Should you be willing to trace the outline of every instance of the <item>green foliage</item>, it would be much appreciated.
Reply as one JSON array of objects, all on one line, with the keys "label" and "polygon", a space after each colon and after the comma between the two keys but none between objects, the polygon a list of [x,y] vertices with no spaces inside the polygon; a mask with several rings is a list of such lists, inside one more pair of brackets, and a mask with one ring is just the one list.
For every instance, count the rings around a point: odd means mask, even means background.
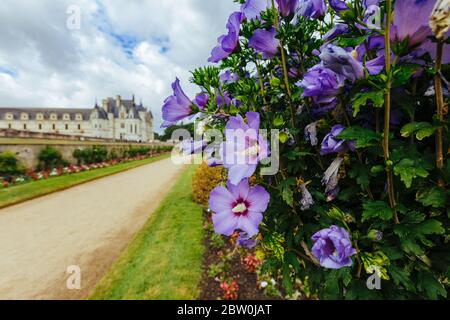
[{"label": "green foliage", "polygon": [[404,137],[408,137],[414,134],[419,141],[423,140],[425,138],[432,136],[435,132],[437,128],[437,127],[434,126],[427,122],[413,122],[405,125],[401,130],[401,135]]},{"label": "green foliage", "polygon": [[376,107],[382,107],[384,103],[384,92],[380,90],[381,91],[377,91],[361,93],[356,94],[352,101],[353,111],[354,109],[353,116],[356,116],[360,111],[361,107],[366,105],[370,100],[374,105]]},{"label": "green foliage", "polygon": [[[212,120],[210,127],[223,131],[229,118],[238,114],[244,118],[247,111],[260,113],[261,129],[279,129],[280,151],[273,153],[281,165],[275,176],[260,176],[260,164],[255,175],[256,182],[270,193],[270,203],[260,227],[260,245],[265,254],[264,271],[281,277],[287,292],[295,291],[297,283],[302,283],[305,296],[322,299],[431,299],[444,298],[449,288],[450,263],[446,257],[450,251],[450,198],[449,123],[447,113],[442,121],[436,118],[436,97],[427,93],[434,81],[434,63],[427,54],[422,57],[421,73],[411,59],[412,50],[406,41],[391,43],[395,54],[390,71],[382,70],[376,76],[364,68],[364,76],[354,81],[346,80],[335,95],[306,97],[304,88],[299,85],[310,68],[318,64],[327,65],[317,54],[327,42],[320,37],[331,29],[334,23],[346,23],[350,31],[330,42],[343,47],[354,54],[359,45],[366,47],[377,31],[354,27],[364,19],[363,11],[356,1],[346,1],[350,8],[331,19],[318,20],[299,17],[280,17],[277,38],[282,42],[285,55],[279,53],[270,59],[262,59],[260,54],[247,45],[256,29],[272,27],[277,19],[275,10],[263,11],[261,21],[243,21],[238,48],[217,66],[198,69],[193,73],[193,82],[210,95],[210,100],[202,115]],[[317,266],[311,252],[313,234],[333,224],[346,229],[357,252],[352,258],[352,266],[336,271]],[[383,277],[382,290],[369,290],[366,285],[367,274],[376,271]],[[444,166],[438,169],[435,136],[442,127]],[[227,70],[238,76],[239,80],[233,83],[219,83],[219,75]],[[225,91],[239,104],[217,105],[216,98]],[[324,173],[338,156],[343,160],[340,166],[324,180]],[[321,143],[326,136],[330,145],[341,146],[334,152],[321,152]],[[336,124],[346,127],[335,140],[327,136]],[[308,208],[303,207],[305,185],[315,203]],[[362,59],[363,65],[379,55],[378,48],[367,52]],[[317,144],[313,145],[304,136],[306,126],[317,136]],[[450,75],[448,65],[442,67],[442,76],[448,79]],[[325,194],[325,188],[336,183],[339,188]],[[338,56],[333,63],[345,64],[345,58]],[[326,86],[325,81],[319,81],[317,91]],[[337,73],[340,66],[327,64]],[[329,106],[320,99],[333,100]],[[381,6],[383,17],[387,6]],[[389,104],[384,100],[390,95]],[[391,113],[385,112],[389,105]]]},{"label": "green foliage", "polygon": [[0,175],[17,175],[22,174],[25,172],[25,168],[19,161],[14,153],[7,151],[0,153]]},{"label": "green foliage", "polygon": [[66,166],[68,163],[67,161],[63,159],[61,152],[53,147],[48,146],[43,149],[40,152],[38,156],[39,163],[38,166],[38,170],[49,170],[54,168]]}]

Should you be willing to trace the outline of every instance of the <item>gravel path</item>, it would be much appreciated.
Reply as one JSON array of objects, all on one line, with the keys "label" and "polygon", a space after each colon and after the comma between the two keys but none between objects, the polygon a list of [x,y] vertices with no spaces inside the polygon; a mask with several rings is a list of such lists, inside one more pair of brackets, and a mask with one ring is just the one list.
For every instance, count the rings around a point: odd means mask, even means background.
[{"label": "gravel path", "polygon": [[[84,299],[130,241],[159,203],[161,199],[174,183],[183,167],[172,164],[170,158],[160,161],[33,200],[0,210],[0,299]],[[81,271],[81,289],[67,289],[66,282],[70,275],[67,271],[67,266],[78,265]]]}]

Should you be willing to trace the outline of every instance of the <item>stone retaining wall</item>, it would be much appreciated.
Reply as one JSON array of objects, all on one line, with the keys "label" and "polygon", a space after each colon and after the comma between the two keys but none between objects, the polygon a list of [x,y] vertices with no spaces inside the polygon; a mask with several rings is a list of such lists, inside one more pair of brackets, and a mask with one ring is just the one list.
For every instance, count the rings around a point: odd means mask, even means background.
[{"label": "stone retaining wall", "polygon": [[[48,144],[0,144],[0,152],[9,151],[16,154],[17,159],[28,168],[35,168],[38,164],[38,156],[41,150],[45,148]],[[73,144],[56,144],[52,143],[51,147],[60,151],[64,159],[68,161],[72,164],[76,164],[77,160],[73,156],[73,152],[77,149],[81,149],[92,148],[92,145],[88,145],[74,142]],[[126,144],[122,143],[114,144],[104,144],[100,143],[95,145],[106,147],[109,154],[114,149],[119,156],[123,151],[129,149],[131,145],[135,147],[152,146],[157,146],[157,144]]]}]

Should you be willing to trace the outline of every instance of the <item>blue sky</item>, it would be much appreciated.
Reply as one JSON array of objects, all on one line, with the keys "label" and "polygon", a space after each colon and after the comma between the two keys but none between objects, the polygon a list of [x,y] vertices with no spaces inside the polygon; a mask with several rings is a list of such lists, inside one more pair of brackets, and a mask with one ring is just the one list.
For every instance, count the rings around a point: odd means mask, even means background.
[{"label": "blue sky", "polygon": [[[3,24],[0,33],[0,106],[57,107],[92,107],[96,97],[100,100],[105,97],[119,94],[126,98],[133,94],[152,110],[156,120],[155,126],[159,127],[161,120],[160,108],[165,98],[171,94],[170,85],[176,77],[180,78],[183,88],[193,97],[197,89],[189,83],[190,70],[205,65],[211,49],[215,46],[217,37],[224,32],[228,15],[240,7],[231,0],[131,0],[124,1],[110,0],[39,0],[1,0],[0,5],[0,18]],[[76,5],[80,12],[80,29],[72,30],[67,29],[68,9],[69,5]]]}]

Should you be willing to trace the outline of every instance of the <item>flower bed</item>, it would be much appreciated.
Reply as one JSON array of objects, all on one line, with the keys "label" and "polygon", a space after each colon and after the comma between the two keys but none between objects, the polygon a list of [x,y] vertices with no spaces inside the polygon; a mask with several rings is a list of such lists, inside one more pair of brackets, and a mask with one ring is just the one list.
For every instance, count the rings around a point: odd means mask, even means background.
[{"label": "flower bed", "polygon": [[230,300],[256,300],[279,299],[281,294],[275,280],[271,278],[263,277],[261,273],[262,258],[257,256],[263,252],[252,250],[246,250],[242,248],[236,247],[238,233],[229,238],[214,233],[210,212],[205,212],[205,221],[204,228],[206,232],[206,236],[204,241],[205,249],[202,279],[200,283],[200,299],[205,300],[215,300],[219,299]]},{"label": "flower bed", "polygon": [[7,188],[16,185],[24,184],[29,182],[48,179],[53,177],[57,177],[61,176],[74,174],[82,172],[90,171],[102,168],[106,168],[112,166],[123,163],[142,160],[162,154],[163,152],[150,152],[145,155],[130,157],[120,158],[103,162],[86,165],[71,165],[64,167],[54,168],[48,171],[44,170],[40,171],[30,170],[22,175],[4,177],[0,177],[0,183],[3,188]]}]

